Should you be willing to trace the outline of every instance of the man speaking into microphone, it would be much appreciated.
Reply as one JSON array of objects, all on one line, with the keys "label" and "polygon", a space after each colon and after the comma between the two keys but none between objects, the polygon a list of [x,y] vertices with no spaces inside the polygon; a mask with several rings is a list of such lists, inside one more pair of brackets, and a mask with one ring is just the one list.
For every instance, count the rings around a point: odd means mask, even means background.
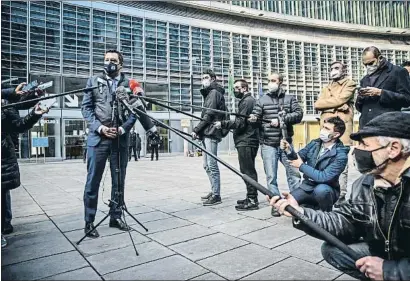
[{"label": "man speaking into microphone", "polygon": [[[87,141],[87,177],[84,194],[85,220],[85,233],[92,229],[95,218],[97,208],[99,188],[104,171],[108,156],[110,156],[110,164],[112,184],[111,200],[118,202],[118,191],[123,191],[128,160],[128,146],[129,132],[136,121],[136,116],[128,112],[119,102],[118,106],[119,116],[119,120],[114,120],[113,106],[116,96],[117,87],[129,88],[129,79],[124,76],[121,72],[123,65],[123,57],[121,53],[115,50],[110,50],[105,53],[104,62],[104,74],[90,77],[87,83],[87,88],[100,86],[93,90],[85,92],[82,104],[82,113],[89,126],[89,135]],[[120,208],[116,208],[114,203],[110,211],[111,215],[109,225],[124,231],[128,230],[128,226],[122,221],[121,216],[122,213]],[[117,183],[116,170],[119,160],[120,162],[120,183]],[[96,229],[86,236],[94,238],[100,237]],[[118,148],[117,138],[120,138],[120,144]],[[119,148],[120,159],[116,156]],[[115,122],[118,122],[118,130],[117,132]],[[120,196],[124,196],[123,192]]]}]

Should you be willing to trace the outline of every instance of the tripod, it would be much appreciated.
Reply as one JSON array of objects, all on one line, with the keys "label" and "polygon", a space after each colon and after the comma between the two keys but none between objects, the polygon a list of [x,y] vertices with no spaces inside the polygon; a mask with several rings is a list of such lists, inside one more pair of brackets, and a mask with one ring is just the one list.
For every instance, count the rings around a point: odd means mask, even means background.
[{"label": "tripod", "polygon": [[121,184],[121,180],[120,159],[121,161],[120,152],[120,146],[119,123],[120,118],[119,113],[119,103],[117,95],[115,95],[112,108],[112,121],[114,122],[117,134],[116,141],[116,152],[117,160],[115,172],[115,176],[117,180],[117,187],[114,193],[116,200],[109,200],[109,204],[110,210],[106,216],[84,235],[76,244],[78,245],[86,238],[88,234],[95,230],[100,225],[114,212],[119,209],[121,210],[121,215],[124,219],[125,224],[132,243],[137,256],[139,255],[137,250],[133,239],[131,233],[131,229],[126,222],[125,213],[126,213],[146,231],[149,230],[140,222],[128,211],[124,201],[124,184]]}]

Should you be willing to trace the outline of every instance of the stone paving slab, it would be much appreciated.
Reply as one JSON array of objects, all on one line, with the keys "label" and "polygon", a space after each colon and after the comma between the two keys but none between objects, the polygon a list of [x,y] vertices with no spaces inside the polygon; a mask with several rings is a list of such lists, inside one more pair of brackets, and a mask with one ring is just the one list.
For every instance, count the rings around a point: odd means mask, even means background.
[{"label": "stone paving slab", "polygon": [[177,218],[170,218],[166,219],[160,220],[144,223],[144,225],[149,231],[146,233],[153,233],[163,231],[180,227],[192,224],[191,222]]},{"label": "stone paving slab", "polygon": [[[85,256],[89,256],[117,249],[124,248],[132,244],[131,239],[126,231],[121,233],[121,234],[106,236],[95,239],[89,238],[80,243],[77,247]],[[149,241],[149,238],[146,237],[137,232],[133,231],[131,233],[135,244],[139,244],[144,243]]]},{"label": "stone paving slab", "polygon": [[216,274],[211,272],[212,273],[207,273],[203,275],[196,277],[192,279],[189,280],[227,280],[225,279],[220,276]]},{"label": "stone paving slab", "polygon": [[305,233],[294,228],[290,226],[274,226],[276,225],[266,228],[247,234],[243,235],[238,238],[240,238],[271,249],[305,235]]},{"label": "stone paving slab", "polygon": [[103,276],[107,280],[179,280],[187,280],[203,274],[207,272],[205,269],[183,257],[179,256],[173,256],[166,258],[137,266],[110,274]]},{"label": "stone paving slab", "polygon": [[213,272],[229,280],[236,280],[251,274],[276,263],[288,257],[287,255],[258,246],[259,245],[249,244],[214,256],[200,261],[197,263]]},{"label": "stone paving slab", "polygon": [[232,236],[239,237],[239,236],[253,232],[257,230],[265,228],[274,225],[271,223],[259,220],[252,218],[246,217],[241,219],[230,222],[212,227],[215,230]]},{"label": "stone paving slab", "polygon": [[210,235],[215,233],[218,231],[211,229],[198,225],[189,225],[183,227],[155,233],[153,234],[149,234],[148,237],[166,246],[188,241],[197,238]]},{"label": "stone paving slab", "polygon": [[199,238],[195,239],[185,242],[170,246],[171,249],[190,259],[195,261],[218,254],[219,253],[233,249],[244,245],[248,243],[248,242],[220,233]]},{"label": "stone paving slab", "polygon": [[244,278],[241,280],[332,280],[338,277],[340,274],[339,272],[335,271],[310,263],[292,257],[259,271]]},{"label": "stone paving slab", "polygon": [[82,256],[76,251],[55,255],[41,258],[12,265],[8,266],[2,266],[2,280],[35,280],[44,278],[55,275],[60,273],[69,271],[85,267],[88,265]]},{"label": "stone paving slab", "polygon": [[300,258],[306,261],[314,263],[318,263],[323,260],[321,253],[321,246],[323,243],[323,241],[309,236],[304,236],[285,244],[275,248],[275,250]]},{"label": "stone paving slab", "polygon": [[108,252],[106,252],[89,257],[88,260],[92,265],[97,270],[99,274],[103,275],[123,269],[131,267],[176,254],[167,248],[155,242],[147,242],[145,243],[136,245],[137,250],[139,255],[136,255],[135,250],[133,246],[129,246],[125,248],[118,249]]},{"label": "stone paving slab", "polygon": [[40,280],[102,280],[102,278],[90,267],[86,267],[84,268],[83,268],[67,272],[48,277]]}]

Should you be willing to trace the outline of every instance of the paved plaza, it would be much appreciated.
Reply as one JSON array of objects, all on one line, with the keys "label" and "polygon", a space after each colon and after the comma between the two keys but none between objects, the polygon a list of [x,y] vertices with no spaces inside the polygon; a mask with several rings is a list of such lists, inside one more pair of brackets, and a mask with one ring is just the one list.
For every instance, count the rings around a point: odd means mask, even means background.
[{"label": "paved plaza", "polygon": [[[12,202],[14,233],[7,236],[8,246],[2,250],[2,280],[151,280],[238,280],[352,280],[323,261],[320,251],[321,241],[310,237],[292,227],[290,219],[285,217],[273,218],[265,199],[260,195],[261,208],[257,211],[237,212],[234,207],[236,200],[245,198],[245,187],[243,181],[232,172],[221,166],[222,204],[211,207],[202,206],[200,197],[210,191],[209,181],[202,167],[202,157],[187,158],[182,156],[168,156],[154,162],[147,158],[138,162],[130,161],[127,172],[125,198],[129,211],[149,229],[147,233],[127,215],[126,220],[136,230],[131,232],[140,256],[136,256],[128,233],[108,226],[108,218],[98,229],[101,237],[97,239],[87,239],[78,246],[74,243],[83,236],[83,193],[86,176],[86,165],[77,160],[49,164],[21,164],[22,186],[12,192]],[[98,222],[109,209],[104,203],[109,199],[111,178],[108,170],[105,181],[105,191],[100,187]],[[259,182],[266,185],[260,154],[257,159]],[[284,168],[280,166],[279,183],[282,190],[287,190]],[[223,159],[238,168],[237,155],[222,155]],[[350,182],[359,175],[354,171],[350,175]]]}]

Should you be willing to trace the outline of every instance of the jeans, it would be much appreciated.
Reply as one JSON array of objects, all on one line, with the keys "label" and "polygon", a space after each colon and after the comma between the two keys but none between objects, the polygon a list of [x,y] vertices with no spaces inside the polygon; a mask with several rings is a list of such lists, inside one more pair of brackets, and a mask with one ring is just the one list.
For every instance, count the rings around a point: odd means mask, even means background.
[{"label": "jeans", "polygon": [[12,219],[11,201],[11,195],[10,190],[7,190],[6,193],[6,198],[5,196],[6,204],[5,222],[5,224],[10,224]]},{"label": "jeans", "polygon": [[2,189],[2,193],[1,212],[1,231],[3,232],[4,229],[6,225],[11,223],[12,216],[11,207],[11,203],[10,190],[8,190]]},{"label": "jeans", "polygon": [[322,211],[331,211],[334,203],[337,201],[339,194],[335,189],[328,185],[324,184],[319,184],[311,191],[307,191],[300,188],[295,189],[291,193],[292,195],[299,204],[304,204],[311,205],[314,207],[318,206]]},{"label": "jeans", "polygon": [[[124,185],[126,173],[126,169],[128,162],[128,147],[124,147],[120,146],[119,153],[120,151],[120,185],[118,185],[118,180],[116,170],[118,161],[117,152],[118,150],[116,140],[109,142],[101,142],[96,146],[89,146],[87,156],[87,169],[88,171],[84,194],[85,220],[87,222],[94,222],[98,203],[98,197],[100,184],[108,157],[110,157],[110,165],[112,185],[111,196],[111,200],[121,204],[124,200]],[[122,212],[120,208],[115,208],[112,206],[110,211],[111,213],[111,219],[120,219]]]},{"label": "jeans", "polygon": [[266,145],[261,145],[261,155],[263,160],[264,168],[267,180],[268,189],[269,189],[276,195],[280,195],[277,182],[278,160],[284,165],[286,172],[287,180],[290,192],[298,187],[300,182],[300,176],[299,172],[288,163],[286,153],[278,147],[274,147]]},{"label": "jeans", "polygon": [[[355,267],[355,261],[335,247],[325,242],[322,245],[321,249],[323,258],[330,264],[339,270],[357,279],[364,280],[371,280],[368,278]],[[352,250],[359,254],[359,256],[363,257],[370,256],[374,256],[370,252],[368,244],[362,242],[348,245]]]},{"label": "jeans", "polygon": [[[255,159],[258,151],[258,147],[237,147],[239,164],[241,173],[246,174],[257,182],[258,180],[257,173],[255,167]],[[251,185],[245,182],[245,183],[247,187],[247,198],[257,200],[258,196],[257,189]]]},{"label": "jeans", "polygon": [[[220,196],[220,173],[217,160],[211,157],[204,153],[203,156],[203,166],[209,178],[211,185],[211,190],[214,196]],[[205,149],[209,151],[217,157],[218,142],[217,140],[208,138],[204,138],[202,142]]]}]

